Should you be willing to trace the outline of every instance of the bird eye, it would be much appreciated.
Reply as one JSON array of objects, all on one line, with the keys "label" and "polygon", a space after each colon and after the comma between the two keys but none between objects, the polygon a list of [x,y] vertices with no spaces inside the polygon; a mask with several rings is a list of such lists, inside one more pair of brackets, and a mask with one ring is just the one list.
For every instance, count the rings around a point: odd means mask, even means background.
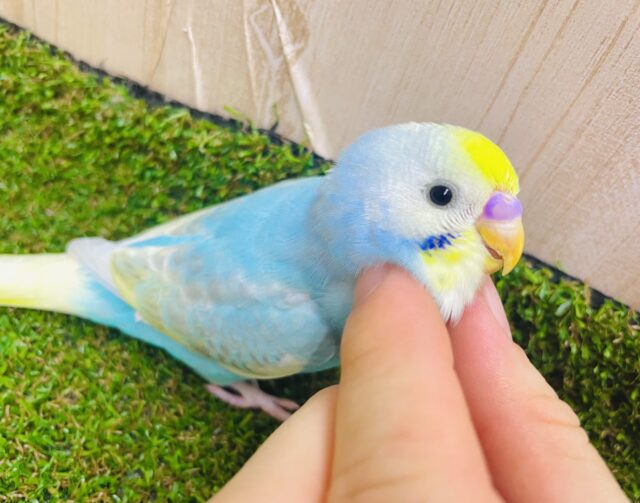
[{"label": "bird eye", "polygon": [[446,206],[452,201],[453,197],[453,189],[445,185],[439,184],[431,187],[429,191],[429,198],[432,203],[437,206],[442,207]]}]

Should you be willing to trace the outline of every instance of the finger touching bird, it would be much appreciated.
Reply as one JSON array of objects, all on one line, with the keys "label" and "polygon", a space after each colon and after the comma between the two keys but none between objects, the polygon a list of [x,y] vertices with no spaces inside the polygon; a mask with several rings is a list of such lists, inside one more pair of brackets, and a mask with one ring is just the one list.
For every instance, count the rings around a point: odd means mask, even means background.
[{"label": "finger touching bird", "polygon": [[66,253],[0,257],[0,304],[63,312],[116,328],[128,335],[162,348],[204,377],[211,393],[237,407],[256,407],[282,420],[297,406],[293,402],[263,393],[254,381],[337,367],[342,329],[351,308],[354,283],[360,270],[385,261],[405,268],[431,292],[445,320],[456,320],[473,298],[485,275],[500,270],[505,274],[512,270],[523,252],[522,206],[517,198],[519,179],[504,152],[480,133],[446,124],[410,123],[376,129],[362,136],[342,152],[334,168],[325,176],[286,181],[233,200],[182,217],[119,242],[97,238],[80,238],[69,243]]}]

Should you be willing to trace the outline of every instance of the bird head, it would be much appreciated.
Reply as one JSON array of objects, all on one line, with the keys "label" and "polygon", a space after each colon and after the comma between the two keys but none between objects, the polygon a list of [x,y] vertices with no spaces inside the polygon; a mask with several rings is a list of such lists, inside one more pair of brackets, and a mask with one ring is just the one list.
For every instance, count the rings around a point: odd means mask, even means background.
[{"label": "bird head", "polygon": [[385,251],[381,257],[404,266],[425,283],[439,302],[445,318],[454,318],[460,315],[465,304],[471,301],[485,274],[501,270],[505,275],[514,268],[523,251],[524,237],[522,222],[522,206],[516,196],[519,190],[517,174],[504,152],[480,133],[447,124],[421,123],[407,123],[375,130],[365,134],[343,152],[335,170],[333,187],[336,193],[348,193],[349,202],[342,221],[362,225],[367,235],[358,234],[360,241],[365,240]]}]

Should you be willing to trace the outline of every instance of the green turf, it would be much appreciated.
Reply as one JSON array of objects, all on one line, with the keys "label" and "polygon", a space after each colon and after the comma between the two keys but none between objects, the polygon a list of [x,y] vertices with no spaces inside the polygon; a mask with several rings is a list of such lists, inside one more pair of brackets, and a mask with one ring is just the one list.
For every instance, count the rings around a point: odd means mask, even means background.
[{"label": "green turf", "polygon": [[[69,239],[90,234],[117,239],[179,215],[290,177],[316,173],[327,166],[315,166],[309,153],[297,147],[275,144],[254,129],[233,131],[193,117],[183,108],[151,105],[131,97],[126,89],[91,74],[82,73],[58,51],[0,23],[0,253],[60,251]],[[0,501],[200,501],[206,499],[236,471],[276,424],[261,414],[232,410],[207,395],[199,378],[160,351],[99,326],[63,315],[0,308]],[[596,309],[590,307],[589,290],[573,281],[552,282],[551,272],[522,265],[498,283],[515,329],[515,336],[564,399],[575,407],[594,441],[631,497],[640,501],[640,400],[638,388],[640,369],[640,340],[630,311],[609,301]],[[316,376],[297,377],[266,384],[266,388],[302,401],[320,387],[335,380],[335,372]]]}]

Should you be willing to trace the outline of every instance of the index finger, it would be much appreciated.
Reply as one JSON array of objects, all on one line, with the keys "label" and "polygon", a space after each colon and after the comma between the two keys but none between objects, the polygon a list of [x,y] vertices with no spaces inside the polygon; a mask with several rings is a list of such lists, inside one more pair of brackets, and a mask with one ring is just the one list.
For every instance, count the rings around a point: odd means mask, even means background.
[{"label": "index finger", "polygon": [[345,327],[341,351],[342,370],[337,402],[335,444],[330,500],[400,501],[498,501],[465,401],[461,386],[455,374],[452,352],[447,331],[434,302],[423,287],[402,270],[388,265],[369,270],[358,281],[353,310]]},{"label": "index finger", "polygon": [[559,501],[564,502],[603,501],[610,503],[628,501],[604,462],[588,439],[586,432],[580,426],[579,419],[567,404],[559,399],[555,392],[530,362],[523,351],[512,340],[500,299],[492,282],[488,280],[471,306],[467,308],[459,324],[450,329],[457,370],[462,385],[467,394],[470,410],[496,485],[504,497],[513,502]]}]

